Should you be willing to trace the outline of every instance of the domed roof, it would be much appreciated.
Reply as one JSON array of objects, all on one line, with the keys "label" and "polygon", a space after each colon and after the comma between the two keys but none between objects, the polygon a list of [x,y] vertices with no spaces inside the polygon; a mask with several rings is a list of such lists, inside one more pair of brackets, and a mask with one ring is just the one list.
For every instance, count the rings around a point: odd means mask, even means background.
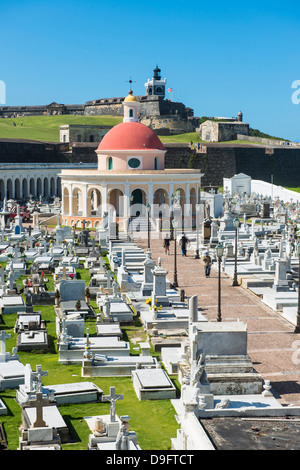
[{"label": "domed roof", "polygon": [[133,93],[132,90],[130,90],[128,95],[124,100],[125,102],[132,101],[137,101],[136,97],[132,95],[134,94]]},{"label": "domed roof", "polygon": [[163,144],[155,133],[147,126],[138,122],[124,122],[113,127],[103,138],[99,145],[98,150],[104,151],[109,150],[165,150]]}]

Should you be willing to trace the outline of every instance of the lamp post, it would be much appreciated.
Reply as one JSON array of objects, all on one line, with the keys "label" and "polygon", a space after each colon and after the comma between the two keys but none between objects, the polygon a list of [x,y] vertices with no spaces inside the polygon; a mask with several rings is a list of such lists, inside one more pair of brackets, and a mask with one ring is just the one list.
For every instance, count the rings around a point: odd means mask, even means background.
[{"label": "lamp post", "polygon": [[298,242],[296,246],[296,253],[298,257],[299,263],[298,282],[298,303],[296,321],[296,326],[294,330],[294,333],[300,333],[300,242]]},{"label": "lamp post", "polygon": [[147,222],[148,238],[148,250],[150,250],[150,215],[151,207],[149,203],[148,203],[146,207],[147,213]]},{"label": "lamp post", "polygon": [[171,208],[170,212],[171,222],[170,226],[171,224],[170,240],[174,240],[174,236],[173,223],[174,212],[173,208],[174,198],[174,194],[172,194],[171,197]]},{"label": "lamp post", "polygon": [[196,250],[195,259],[199,259],[200,258],[199,253],[199,226],[198,228],[199,220],[199,214],[200,204],[197,204],[196,207]]},{"label": "lamp post", "polygon": [[215,249],[216,250],[216,254],[218,261],[218,310],[217,321],[220,322],[222,321],[221,312],[221,261],[223,254],[224,248],[222,244],[220,243],[219,242]]},{"label": "lamp post", "polygon": [[174,274],[173,285],[174,287],[178,287],[177,272],[177,258],[176,239],[176,230],[179,226],[179,220],[175,218],[173,218],[172,222],[172,226],[174,230]]},{"label": "lamp post", "polygon": [[232,286],[238,286],[237,271],[237,246],[238,230],[240,221],[239,223],[239,217],[235,217],[233,221],[233,223],[235,230],[235,254],[234,269],[234,273]]}]

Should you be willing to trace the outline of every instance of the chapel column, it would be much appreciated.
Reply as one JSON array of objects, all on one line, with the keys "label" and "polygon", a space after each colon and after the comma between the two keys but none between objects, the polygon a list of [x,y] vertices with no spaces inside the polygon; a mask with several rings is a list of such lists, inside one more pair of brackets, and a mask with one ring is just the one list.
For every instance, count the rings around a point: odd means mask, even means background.
[{"label": "chapel column", "polygon": [[83,217],[87,217],[87,188],[85,183],[83,186],[82,184],[82,213]]},{"label": "chapel column", "polygon": [[124,219],[128,219],[129,215],[130,196],[130,183],[125,183],[124,186],[125,187],[124,192],[124,197],[123,195],[124,201],[124,206],[123,204],[124,212]]},{"label": "chapel column", "polygon": [[107,212],[107,184],[105,183],[103,184],[102,185],[102,217],[103,217],[104,212]]}]

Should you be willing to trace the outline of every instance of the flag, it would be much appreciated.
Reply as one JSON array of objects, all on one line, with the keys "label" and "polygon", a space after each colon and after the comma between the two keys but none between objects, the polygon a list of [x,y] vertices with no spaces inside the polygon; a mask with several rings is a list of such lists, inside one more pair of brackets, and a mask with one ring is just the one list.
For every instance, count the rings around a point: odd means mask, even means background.
[{"label": "flag", "polygon": [[172,92],[174,90],[172,88],[168,88],[167,91],[168,92]]}]

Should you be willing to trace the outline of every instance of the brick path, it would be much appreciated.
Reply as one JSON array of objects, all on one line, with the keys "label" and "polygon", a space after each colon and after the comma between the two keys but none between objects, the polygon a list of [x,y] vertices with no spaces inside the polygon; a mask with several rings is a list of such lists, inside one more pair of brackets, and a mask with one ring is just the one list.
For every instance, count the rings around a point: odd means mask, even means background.
[{"label": "brick path", "polygon": [[[300,335],[293,333],[294,326],[260,301],[255,295],[240,286],[232,287],[232,279],[222,272],[221,279],[221,301],[222,321],[235,321],[239,319],[247,324],[248,336],[248,352],[254,367],[264,378],[271,380],[272,392],[282,404],[289,404],[300,405]],[[181,257],[180,248],[177,243],[177,264],[178,290],[184,289],[187,297],[198,294],[198,304],[202,314],[210,321],[216,321],[217,315],[218,291],[218,274],[217,267],[211,269],[211,278],[205,278],[203,262],[194,258],[194,254],[188,251],[187,257]],[[170,256],[165,255],[162,245],[162,239],[151,239],[152,258],[156,260],[161,256],[162,266],[168,270],[168,278],[172,283],[174,270],[174,242],[171,242]],[[143,239],[135,239],[135,242],[145,250],[147,249],[147,236]]]}]

